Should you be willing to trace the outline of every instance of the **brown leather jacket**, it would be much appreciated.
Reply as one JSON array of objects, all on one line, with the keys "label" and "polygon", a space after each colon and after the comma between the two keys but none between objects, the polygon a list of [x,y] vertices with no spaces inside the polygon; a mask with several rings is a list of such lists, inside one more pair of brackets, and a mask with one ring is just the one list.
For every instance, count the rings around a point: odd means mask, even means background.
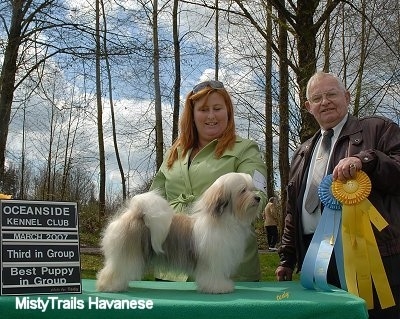
[{"label": "brown leather jacket", "polygon": [[[362,170],[371,178],[372,189],[368,199],[390,225],[380,232],[374,230],[381,255],[388,256],[400,254],[400,129],[398,125],[388,119],[375,116],[358,119],[350,115],[343,128],[334,147],[330,161],[328,171],[332,172],[334,168],[341,159],[350,156],[357,156],[362,162]],[[300,271],[306,250],[302,241],[301,209],[306,179],[313,148],[320,133],[318,131],[313,137],[301,145],[295,152],[292,158],[289,183],[287,188],[288,198],[287,213],[284,231],[282,238],[282,244],[279,250],[281,260],[279,265],[293,269],[297,266]]]}]

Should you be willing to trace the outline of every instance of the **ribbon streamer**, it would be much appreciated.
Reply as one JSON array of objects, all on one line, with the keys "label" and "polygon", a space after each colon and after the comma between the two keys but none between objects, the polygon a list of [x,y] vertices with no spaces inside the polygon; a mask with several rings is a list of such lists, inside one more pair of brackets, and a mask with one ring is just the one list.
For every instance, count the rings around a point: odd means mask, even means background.
[{"label": "ribbon streamer", "polygon": [[349,292],[361,297],[365,300],[369,310],[374,308],[373,300],[372,283],[374,284],[382,310],[391,307],[395,305],[394,299],[388,281],[372,228],[371,223],[380,231],[389,225],[367,198],[371,190],[371,183],[369,178],[366,173],[359,171],[354,179],[343,182],[337,180],[332,182],[331,190],[333,195],[342,205],[342,227],[341,231],[342,237],[344,272],[347,289]]},{"label": "ribbon streamer", "polygon": [[[342,255],[341,250],[337,248],[335,244],[337,240],[341,241],[340,237],[341,205],[333,196],[331,192],[332,175],[327,175],[322,181],[318,190],[318,194],[324,207],[322,215],[305,256],[302,267],[300,278],[301,284],[308,289],[314,289],[316,288],[327,291],[332,291],[327,281],[327,272],[332,253],[335,246],[335,255],[339,254]],[[339,275],[344,284],[344,275],[340,276],[340,271]]]}]

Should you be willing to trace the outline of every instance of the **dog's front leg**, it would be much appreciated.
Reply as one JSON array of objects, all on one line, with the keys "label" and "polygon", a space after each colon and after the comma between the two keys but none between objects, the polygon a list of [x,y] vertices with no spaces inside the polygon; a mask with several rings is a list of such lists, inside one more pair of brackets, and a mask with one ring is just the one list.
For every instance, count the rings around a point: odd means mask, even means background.
[{"label": "dog's front leg", "polygon": [[197,285],[198,291],[205,293],[216,294],[230,293],[234,291],[234,282],[222,272],[215,269],[210,269],[208,265],[202,265],[204,266],[198,264],[196,268],[195,274],[195,278]]}]

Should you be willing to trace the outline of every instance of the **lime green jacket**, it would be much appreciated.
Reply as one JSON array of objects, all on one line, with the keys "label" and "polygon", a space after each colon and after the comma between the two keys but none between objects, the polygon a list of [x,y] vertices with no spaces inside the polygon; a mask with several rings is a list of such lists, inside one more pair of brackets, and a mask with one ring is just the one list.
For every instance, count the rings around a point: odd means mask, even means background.
[{"label": "lime green jacket", "polygon": [[[178,159],[169,170],[166,166],[166,160],[162,165],[156,175],[150,188],[152,190],[157,188],[174,208],[178,212],[182,212],[191,204],[219,177],[229,172],[238,172],[247,173],[252,176],[261,197],[261,201],[259,207],[259,214],[263,211],[267,201],[265,191],[265,186],[266,166],[262,159],[258,145],[253,141],[237,137],[236,142],[231,150],[227,150],[221,158],[217,159],[214,155],[217,139],[211,142],[196,154],[189,166],[189,161],[190,151],[182,158],[182,150],[178,150]],[[251,238],[249,238],[244,259],[233,279],[239,281],[255,281],[260,279],[260,269],[256,236],[254,229]]]}]

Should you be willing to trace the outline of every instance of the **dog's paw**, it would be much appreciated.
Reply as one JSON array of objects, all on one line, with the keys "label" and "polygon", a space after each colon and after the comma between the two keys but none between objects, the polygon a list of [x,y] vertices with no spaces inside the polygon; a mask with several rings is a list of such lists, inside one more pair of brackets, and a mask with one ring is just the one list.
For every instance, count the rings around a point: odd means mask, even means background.
[{"label": "dog's paw", "polygon": [[96,289],[101,292],[116,292],[127,291],[128,289],[128,282],[124,277],[120,276],[118,276],[115,272],[110,270],[110,268],[106,267],[105,267],[97,274]]},{"label": "dog's paw", "polygon": [[197,283],[198,291],[203,293],[214,294],[223,294],[230,293],[234,291],[234,285],[233,281],[229,280],[225,280],[227,281],[218,281],[213,283],[209,283],[205,284]]}]

